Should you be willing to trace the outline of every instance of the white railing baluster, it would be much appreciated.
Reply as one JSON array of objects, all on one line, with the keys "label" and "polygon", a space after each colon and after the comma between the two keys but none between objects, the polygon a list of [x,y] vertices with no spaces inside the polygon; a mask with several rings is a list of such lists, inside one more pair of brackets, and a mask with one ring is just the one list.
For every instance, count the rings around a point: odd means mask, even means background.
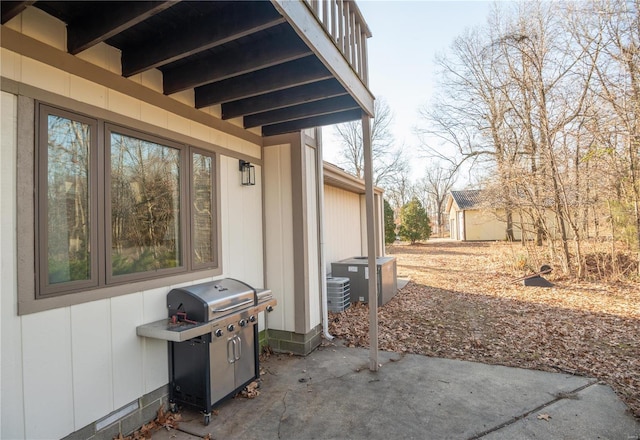
[{"label": "white railing baluster", "polygon": [[345,28],[344,39],[343,53],[349,62],[351,62],[350,57],[349,36],[350,38],[350,3],[345,1],[344,20],[344,24]]},{"label": "white railing baluster", "polygon": [[371,35],[369,30],[354,0],[303,0],[323,27],[328,36],[332,39],[344,57],[365,84],[368,82],[367,40]]},{"label": "white railing baluster", "polygon": [[337,5],[337,1],[335,0],[330,0],[331,8],[331,30],[330,34],[332,37],[334,42],[337,42],[337,21],[336,19],[338,6]]},{"label": "white railing baluster", "polygon": [[355,35],[356,29],[356,16],[355,12],[351,12],[350,17],[350,34],[349,38],[350,46],[350,56],[349,58],[351,63],[354,68],[357,62],[356,59],[356,39]]}]

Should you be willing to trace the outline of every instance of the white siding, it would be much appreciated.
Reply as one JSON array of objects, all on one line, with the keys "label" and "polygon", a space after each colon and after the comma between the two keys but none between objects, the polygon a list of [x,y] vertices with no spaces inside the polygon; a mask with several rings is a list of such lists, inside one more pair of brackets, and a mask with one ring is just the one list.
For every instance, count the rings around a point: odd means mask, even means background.
[{"label": "white siding", "polygon": [[291,160],[290,156],[291,146],[287,145],[265,147],[263,158],[264,174],[265,237],[266,259],[265,263],[266,271],[266,283],[273,293],[278,302],[278,306],[268,315],[269,327],[287,331],[295,331],[295,306],[294,289],[293,256],[292,192],[291,169]]},{"label": "white siding", "polygon": [[360,195],[343,189],[325,185],[324,209],[325,213],[324,223],[325,255],[326,266],[325,270],[327,274],[331,272],[331,262],[337,261],[362,254],[362,222],[367,220],[361,218]]},{"label": "white siding", "polygon": [[114,407],[113,402],[112,359],[111,333],[109,301],[103,300],[83,304],[71,307],[71,344],[73,383],[73,400],[75,420],[75,426],[82,427],[111,412]]},{"label": "white siding", "polygon": [[110,301],[111,347],[112,356],[113,392],[113,408],[119,408],[133,401],[144,393],[143,382],[143,346],[144,338],[138,337],[129,330],[143,323],[143,294],[133,294],[114,298]]},{"label": "white siding", "polygon": [[0,104],[1,125],[0,130],[0,199],[0,270],[0,343],[1,350],[0,357],[0,438],[7,439],[24,438],[24,402],[22,393],[23,385],[22,339],[21,322],[17,315],[16,251],[17,247],[16,226],[16,123],[17,101],[14,95],[2,92]]},{"label": "white siding", "polygon": [[[147,338],[141,338],[143,342],[143,360],[142,367],[143,375],[144,393],[150,392],[167,383],[168,381],[167,356],[167,347],[166,342],[159,340]],[[165,288],[160,288],[144,291],[141,295],[143,299],[143,320],[145,323],[152,322],[166,317],[167,313],[166,304],[166,295],[172,286]]]},{"label": "white siding", "polygon": [[222,216],[224,217],[222,235],[224,253],[223,254],[225,272],[228,276],[240,279],[254,287],[261,288],[264,283],[262,270],[263,266],[262,241],[262,188],[261,167],[255,166],[256,186],[242,186],[238,159],[223,157],[221,165],[221,180],[226,183],[222,200],[225,204],[221,209]]},{"label": "white siding", "polygon": [[[18,439],[59,438],[79,429],[168,382],[167,343],[136,336],[136,326],[166,317],[166,294],[173,286],[17,317],[16,252],[16,106],[16,96],[2,92],[0,159],[0,201],[2,208],[0,215],[0,313],[1,361],[0,366],[1,438]],[[259,159],[261,147],[209,127],[188,120],[75,76],[2,49],[2,76],[46,90],[56,94],[115,112]],[[240,186],[237,158],[220,157],[221,183],[220,188],[223,276],[233,276],[261,287],[263,283],[262,169],[256,166],[256,187]],[[29,8],[23,13],[7,25],[59,48],[65,48],[66,29],[63,24],[33,8]],[[120,71],[120,52],[103,44],[82,53],[80,57],[115,73]],[[153,89],[160,87],[161,77],[156,71],[133,79]],[[290,167],[284,174],[289,177]]]},{"label": "white siding", "polygon": [[[49,439],[62,437],[85,425],[75,425],[73,386],[73,358],[72,353],[70,308],[62,308],[45,312],[25,316],[21,318],[23,336],[22,343],[24,404],[26,432],[25,437],[29,439]],[[4,345],[2,357],[16,355],[13,353],[6,353]],[[82,352],[75,355],[82,356]]]},{"label": "white siding", "polygon": [[307,146],[305,149],[305,161],[306,167],[305,172],[308,180],[307,191],[307,233],[308,253],[309,297],[309,324],[311,328],[315,327],[321,323],[321,301],[319,271],[320,267],[319,254],[318,203],[317,191],[316,152],[314,148]]}]

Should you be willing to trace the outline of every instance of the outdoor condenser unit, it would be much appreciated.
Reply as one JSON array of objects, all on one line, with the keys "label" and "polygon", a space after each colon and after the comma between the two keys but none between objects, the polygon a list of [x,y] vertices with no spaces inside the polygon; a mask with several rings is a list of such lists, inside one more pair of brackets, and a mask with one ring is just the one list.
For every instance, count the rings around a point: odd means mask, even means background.
[{"label": "outdoor condenser unit", "polygon": [[[347,277],[350,281],[350,290],[351,302],[369,302],[368,283],[369,275],[367,257],[360,256],[331,263],[332,273],[332,277]],[[376,257],[378,302],[379,306],[387,303],[397,292],[397,278],[396,259],[393,257]]]},{"label": "outdoor condenser unit", "polygon": [[351,302],[350,295],[350,280],[346,277],[327,277],[327,299],[328,311],[333,312],[342,312],[350,307]]}]

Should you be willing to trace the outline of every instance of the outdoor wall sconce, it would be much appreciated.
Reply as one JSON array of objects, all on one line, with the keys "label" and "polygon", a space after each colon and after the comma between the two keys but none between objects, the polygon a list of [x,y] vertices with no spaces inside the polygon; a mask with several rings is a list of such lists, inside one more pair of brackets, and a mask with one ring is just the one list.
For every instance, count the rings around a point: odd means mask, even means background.
[{"label": "outdoor wall sconce", "polygon": [[239,170],[241,173],[241,182],[243,186],[248,186],[255,185],[255,166],[250,163],[249,161],[239,160]]}]

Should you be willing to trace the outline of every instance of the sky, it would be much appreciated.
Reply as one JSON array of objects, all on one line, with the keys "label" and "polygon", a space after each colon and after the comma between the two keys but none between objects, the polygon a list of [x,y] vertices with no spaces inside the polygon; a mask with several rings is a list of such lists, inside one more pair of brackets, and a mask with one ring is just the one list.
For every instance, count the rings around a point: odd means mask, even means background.
[{"label": "sky", "polygon": [[[434,91],[434,84],[437,72],[434,60],[437,53],[445,53],[455,38],[463,33],[466,28],[485,24],[492,2],[486,1],[442,1],[422,0],[406,1],[384,0],[359,0],[358,5],[373,35],[368,41],[369,57],[369,87],[375,96],[384,98],[393,113],[392,131],[397,145],[404,145],[414,156],[412,178],[420,178],[420,170],[427,163],[417,157],[418,140],[413,128],[420,124],[418,110],[429,102]],[[338,163],[338,147],[332,126],[323,130],[324,159],[331,162]]]}]

